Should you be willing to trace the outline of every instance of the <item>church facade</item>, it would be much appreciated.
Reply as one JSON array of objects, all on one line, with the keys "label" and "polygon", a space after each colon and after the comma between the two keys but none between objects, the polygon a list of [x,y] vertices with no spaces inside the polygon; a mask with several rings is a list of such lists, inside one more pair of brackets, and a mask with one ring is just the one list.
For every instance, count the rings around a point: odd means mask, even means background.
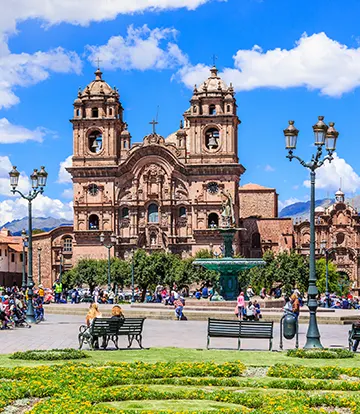
[{"label": "church facade", "polygon": [[141,248],[151,251],[161,249],[188,256],[203,248],[208,248],[210,242],[220,247],[221,241],[215,229],[220,223],[221,217],[222,193],[230,194],[233,199],[237,225],[239,225],[239,212],[240,208],[239,193],[240,177],[246,169],[239,163],[237,146],[239,119],[237,115],[237,107],[232,86],[227,86],[218,75],[217,69],[213,67],[207,80],[200,86],[194,89],[189,108],[184,114],[184,120],[177,131],[166,138],[158,134],[153,121],[151,133],[143,138],[142,143],[133,144],[128,127],[123,118],[123,110],[118,91],[112,88],[104,81],[100,70],[95,71],[95,80],[79,93],[74,103],[73,132],[74,149],[72,166],[68,170],[72,176],[74,192],[74,258],[98,257],[106,252],[101,248],[99,238],[102,231],[108,237],[115,233],[117,240],[114,253],[121,258],[132,249]]}]

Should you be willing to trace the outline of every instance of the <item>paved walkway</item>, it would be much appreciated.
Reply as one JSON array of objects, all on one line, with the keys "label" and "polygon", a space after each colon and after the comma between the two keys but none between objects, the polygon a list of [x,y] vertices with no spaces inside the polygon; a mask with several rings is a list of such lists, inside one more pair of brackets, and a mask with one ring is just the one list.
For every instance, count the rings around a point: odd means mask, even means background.
[{"label": "paved walkway", "polygon": [[[19,328],[12,330],[0,331],[0,354],[9,353],[20,350],[61,348],[72,347],[77,348],[78,326],[84,322],[84,316],[47,314],[47,320],[38,325],[34,325],[31,329]],[[206,348],[207,330],[207,321],[199,321],[153,320],[147,319],[144,325],[143,347],[173,347],[202,349]],[[332,347],[347,346],[347,342],[349,326],[343,325],[320,325],[321,340],[324,347]],[[249,340],[243,339],[242,344],[242,349],[247,350],[253,349],[268,350],[268,340]],[[220,338],[212,338],[210,347],[228,348],[236,348],[237,344],[236,339]],[[307,326],[301,323],[299,335],[300,348],[305,344]],[[274,333],[274,350],[279,350],[279,324],[275,324]],[[126,348],[127,344],[127,337],[119,337],[119,347]],[[294,347],[295,341],[285,341],[284,345],[285,349]]]}]

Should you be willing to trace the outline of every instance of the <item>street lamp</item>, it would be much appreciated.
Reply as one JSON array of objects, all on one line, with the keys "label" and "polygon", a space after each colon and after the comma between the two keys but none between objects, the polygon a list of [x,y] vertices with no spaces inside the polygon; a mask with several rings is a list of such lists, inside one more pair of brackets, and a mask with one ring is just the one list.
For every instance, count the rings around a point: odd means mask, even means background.
[{"label": "street lamp", "polygon": [[60,262],[59,265],[59,283],[62,283],[63,264],[63,252],[62,248],[60,248],[59,255]]},{"label": "street lamp", "polygon": [[326,298],[325,303],[325,307],[328,308],[330,307],[329,286],[329,281],[328,264],[330,255],[336,250],[337,244],[336,240],[333,240],[332,244],[332,248],[326,248],[327,244],[326,240],[322,240],[320,244],[321,253],[325,255],[326,263],[326,283],[325,294]]},{"label": "street lamp", "polygon": [[[299,161],[302,166],[310,170],[311,186],[310,211],[310,268],[309,277],[308,300],[308,306],[310,314],[309,324],[307,334],[307,340],[304,348],[322,348],[316,316],[318,290],[316,286],[315,255],[315,227],[314,223],[315,209],[315,171],[323,165],[325,160],[332,161],[333,157],[332,155],[336,147],[336,143],[339,133],[335,130],[333,122],[330,122],[328,127],[323,121],[324,117],[319,115],[318,122],[313,126],[314,138],[314,143],[317,148],[316,154],[312,156],[311,161],[307,163],[297,156],[293,155],[293,150],[296,150],[297,139],[299,132],[294,125],[294,121],[289,121],[289,126],[284,130],[284,134],[286,143],[286,147],[289,151],[287,157],[291,162],[294,158]],[[322,152],[324,144],[329,155],[322,158]]]},{"label": "street lamp", "polygon": [[26,247],[28,239],[25,228],[23,229],[21,233],[22,241],[22,249],[23,247],[22,254],[22,288],[25,292],[26,288]]},{"label": "street lamp", "polygon": [[38,252],[38,285],[42,284],[41,283],[41,254],[42,248],[40,246],[37,248]]},{"label": "street lamp", "polygon": [[110,236],[110,244],[105,244],[105,236],[103,232],[100,235],[100,241],[102,245],[108,249],[108,276],[108,293],[110,293],[111,289],[111,278],[110,269],[111,265],[110,252],[111,248],[116,244],[117,238],[115,233],[112,233]]},{"label": "street lamp", "polygon": [[24,199],[28,201],[28,285],[27,283],[28,291],[28,303],[26,315],[27,322],[35,323],[35,317],[32,299],[33,299],[33,289],[34,285],[33,278],[33,269],[32,246],[32,201],[36,198],[38,194],[43,194],[46,183],[48,174],[45,170],[45,166],[41,166],[40,172],[36,168],[30,176],[32,188],[29,191],[28,195],[26,196],[20,191],[16,189],[18,185],[20,174],[15,165],[13,168],[9,173],[10,179],[11,191],[13,194],[17,193]]},{"label": "street lamp", "polygon": [[134,258],[135,254],[134,253],[134,249],[131,249],[131,252],[125,252],[125,259],[131,259],[131,292],[132,290],[131,297],[131,303],[135,303],[135,296],[134,277]]}]

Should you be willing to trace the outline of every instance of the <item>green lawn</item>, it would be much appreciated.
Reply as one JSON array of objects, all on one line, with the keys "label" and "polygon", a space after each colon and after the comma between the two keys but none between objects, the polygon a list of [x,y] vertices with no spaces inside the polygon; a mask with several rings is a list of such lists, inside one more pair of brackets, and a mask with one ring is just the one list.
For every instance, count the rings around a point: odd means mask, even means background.
[{"label": "green lawn", "polygon": [[[329,365],[344,367],[351,367],[359,365],[360,359],[360,354],[350,359],[334,359],[330,360],[322,359],[303,359],[287,357],[285,352],[251,351],[211,350],[203,350],[176,348],[151,348],[153,349],[135,350],[103,351],[87,351],[91,358],[86,361],[91,361],[101,363],[108,361],[130,362],[138,360],[145,362],[152,362],[163,361],[174,362],[187,361],[191,362],[208,361],[213,361],[219,363],[241,360],[246,366],[269,366],[278,363],[294,364],[308,366],[319,367]],[[53,365],[55,362],[31,361],[11,360],[8,355],[0,355],[0,366],[7,367],[49,365]]]}]

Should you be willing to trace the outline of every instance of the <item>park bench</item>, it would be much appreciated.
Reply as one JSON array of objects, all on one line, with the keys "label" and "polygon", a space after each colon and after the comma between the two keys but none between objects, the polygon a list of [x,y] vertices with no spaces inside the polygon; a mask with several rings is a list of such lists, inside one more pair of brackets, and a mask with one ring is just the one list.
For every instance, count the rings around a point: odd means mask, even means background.
[{"label": "park bench", "polygon": [[79,329],[78,342],[79,340],[79,349],[81,349],[84,343],[88,344],[91,350],[93,350],[96,341],[102,340],[102,347],[105,349],[111,339],[114,344],[117,350],[118,348],[117,344],[119,327],[123,320],[116,318],[95,318],[89,328],[85,325],[81,325]]},{"label": "park bench", "polygon": [[125,318],[122,323],[119,327],[118,332],[118,336],[127,335],[129,344],[128,343],[128,348],[130,348],[134,340],[135,339],[138,343],[141,349],[142,347],[142,335],[143,325],[146,318]]},{"label": "park bench", "polygon": [[352,324],[352,329],[350,330],[349,331],[348,341],[349,345],[349,350],[351,350],[353,346],[353,342],[356,340],[360,340],[360,326],[357,322],[357,324]]},{"label": "park bench", "polygon": [[269,339],[269,350],[272,350],[273,327],[273,322],[265,322],[253,321],[255,322],[232,320],[222,320],[209,318],[208,321],[207,349],[209,349],[210,339],[212,337],[217,337],[238,338],[238,350],[240,350],[241,338],[254,339]]}]

